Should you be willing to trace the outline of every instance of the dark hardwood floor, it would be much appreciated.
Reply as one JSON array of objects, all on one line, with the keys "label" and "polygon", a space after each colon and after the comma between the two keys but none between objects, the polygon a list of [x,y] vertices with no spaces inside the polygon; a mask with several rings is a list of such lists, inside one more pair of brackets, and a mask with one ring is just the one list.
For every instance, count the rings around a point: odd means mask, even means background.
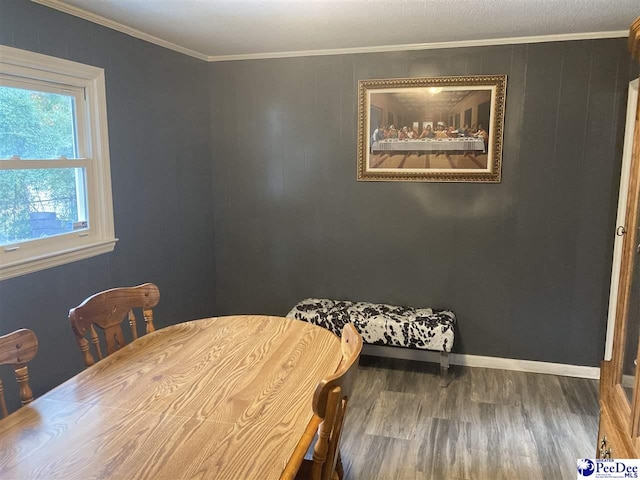
[{"label": "dark hardwood floor", "polygon": [[452,380],[447,389],[439,387],[438,364],[362,356],[354,392],[348,408],[341,447],[346,480],[406,479],[487,479],[531,480],[575,479],[577,458],[594,458],[598,424],[598,382],[593,380],[481,368],[452,366]]}]

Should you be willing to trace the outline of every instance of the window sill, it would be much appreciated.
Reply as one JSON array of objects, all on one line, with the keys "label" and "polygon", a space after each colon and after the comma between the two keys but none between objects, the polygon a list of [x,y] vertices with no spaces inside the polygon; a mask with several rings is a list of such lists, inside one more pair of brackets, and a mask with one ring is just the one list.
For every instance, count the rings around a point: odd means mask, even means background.
[{"label": "window sill", "polygon": [[113,251],[118,238],[114,238],[109,240],[99,241],[85,245],[49,253],[39,257],[26,259],[0,266],[0,281],[62,265]]}]

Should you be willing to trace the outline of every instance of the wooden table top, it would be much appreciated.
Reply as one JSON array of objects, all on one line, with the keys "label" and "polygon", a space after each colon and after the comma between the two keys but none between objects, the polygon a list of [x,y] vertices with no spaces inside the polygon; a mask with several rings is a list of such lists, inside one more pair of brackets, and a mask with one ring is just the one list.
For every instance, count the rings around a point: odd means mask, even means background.
[{"label": "wooden table top", "polygon": [[319,327],[300,321],[264,316],[230,316],[187,322],[162,329],[140,338],[0,421],[0,479],[45,478],[49,479],[134,478],[173,479],[191,478],[216,479],[230,478],[264,480],[280,477],[305,431],[313,424],[312,397],[318,380],[336,370],[341,358],[340,341],[335,335]]}]

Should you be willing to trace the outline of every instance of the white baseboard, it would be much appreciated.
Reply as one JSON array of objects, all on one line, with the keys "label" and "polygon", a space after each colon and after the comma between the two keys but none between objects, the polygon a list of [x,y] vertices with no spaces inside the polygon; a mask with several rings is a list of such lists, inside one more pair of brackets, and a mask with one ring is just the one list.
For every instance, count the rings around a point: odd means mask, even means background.
[{"label": "white baseboard", "polygon": [[[594,367],[525,360],[452,353],[448,356],[451,364],[466,366],[508,370],[573,377],[592,379],[600,379],[600,368]],[[440,356],[439,352],[375,345],[364,345],[362,354],[367,355],[419,361],[439,362]]]}]

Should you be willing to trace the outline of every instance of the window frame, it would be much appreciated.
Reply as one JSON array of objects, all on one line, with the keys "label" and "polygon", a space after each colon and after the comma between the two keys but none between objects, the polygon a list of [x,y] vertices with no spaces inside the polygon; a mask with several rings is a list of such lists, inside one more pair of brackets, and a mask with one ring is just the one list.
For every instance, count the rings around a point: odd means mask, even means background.
[{"label": "window frame", "polygon": [[5,78],[15,79],[19,83],[32,83],[35,88],[80,89],[85,93],[81,105],[76,101],[77,127],[78,159],[56,159],[54,165],[51,159],[23,159],[0,160],[0,170],[10,169],[49,168],[84,168],[86,181],[86,200],[89,217],[89,228],[40,239],[34,239],[0,246],[0,281],[88,258],[113,251],[116,241],[114,227],[107,120],[106,95],[104,69],[14,48],[0,45],[0,74]]}]

